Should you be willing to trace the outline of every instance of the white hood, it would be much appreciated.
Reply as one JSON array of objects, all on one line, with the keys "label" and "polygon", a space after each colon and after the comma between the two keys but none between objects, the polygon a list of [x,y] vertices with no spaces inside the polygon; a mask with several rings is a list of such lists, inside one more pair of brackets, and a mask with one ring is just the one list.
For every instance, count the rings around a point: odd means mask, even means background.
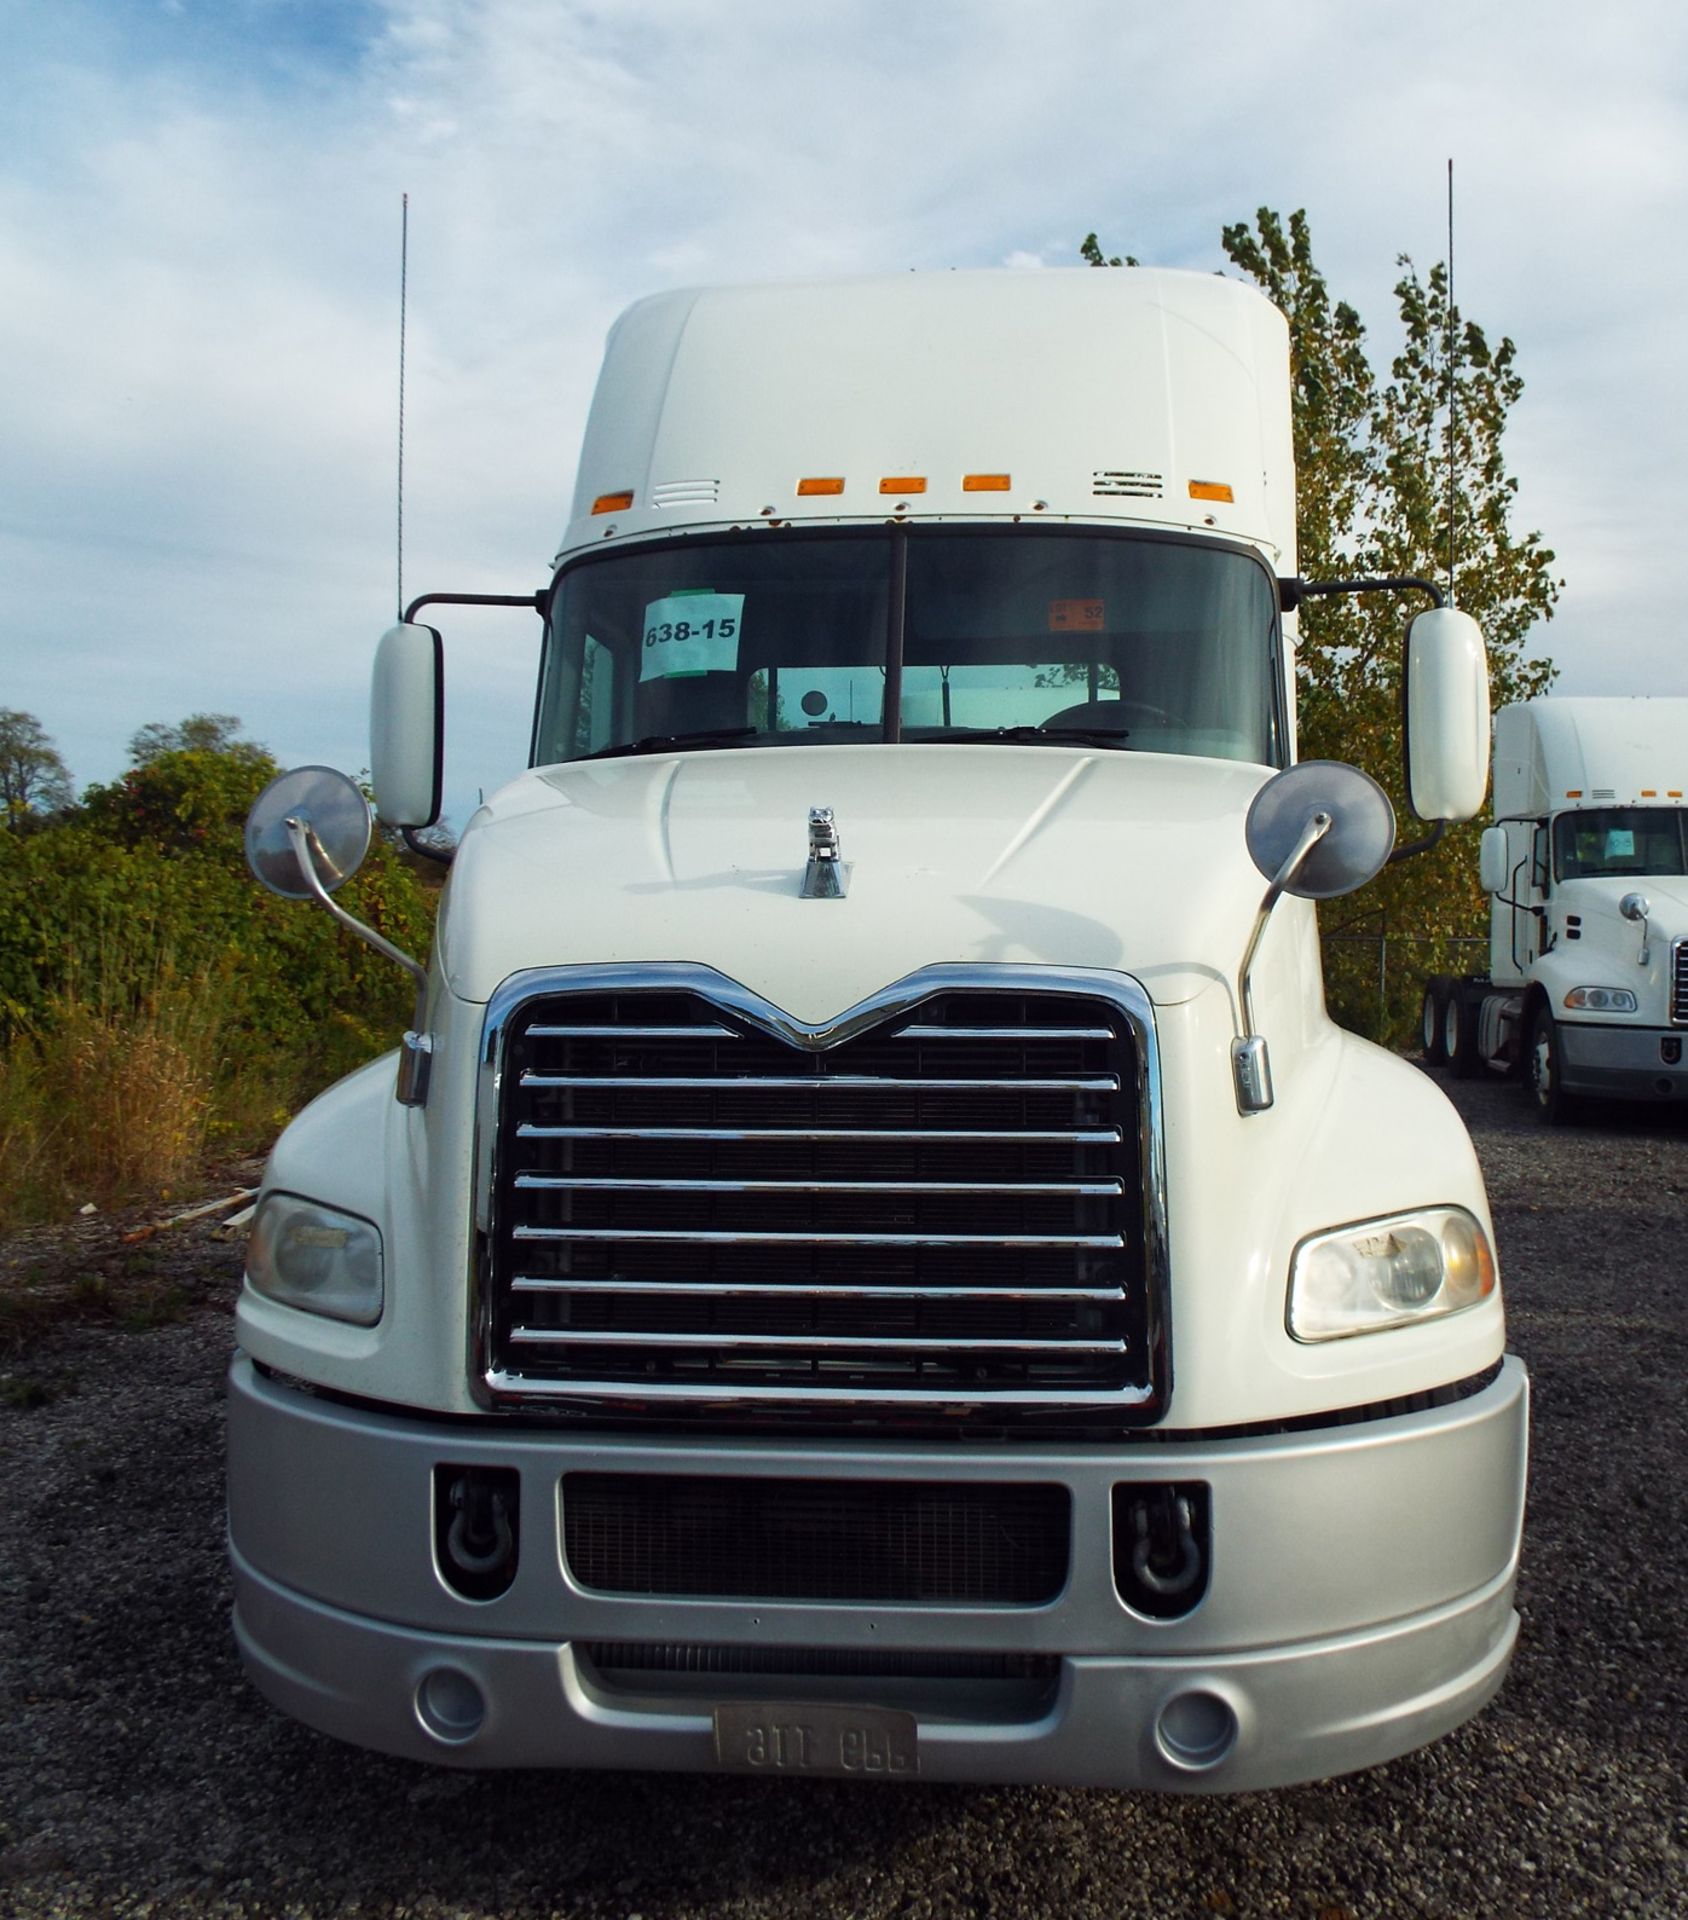
[{"label": "white hood", "polygon": [[[471,819],[454,865],[439,937],[440,958],[453,993],[482,1002],[514,971],[570,963],[688,961],[715,967],[799,1018],[820,1023],[915,969],[938,962],[1064,965],[1130,971],[1162,1005],[1189,999],[1217,978],[1233,979],[1264,885],[1244,850],[1243,816],[1269,770],[1227,761],[1033,747],[941,745],[707,751],[576,763],[525,774]],[[801,899],[811,806],[832,807],[850,882],[844,900]]]}]

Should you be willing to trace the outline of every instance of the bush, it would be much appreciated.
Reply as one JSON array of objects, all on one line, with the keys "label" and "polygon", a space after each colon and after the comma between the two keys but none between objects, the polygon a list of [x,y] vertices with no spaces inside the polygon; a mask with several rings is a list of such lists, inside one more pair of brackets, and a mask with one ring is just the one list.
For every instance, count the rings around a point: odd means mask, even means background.
[{"label": "bush", "polygon": [[[183,1178],[180,1169],[212,1145],[252,1146],[274,1131],[276,1116],[394,1042],[412,1017],[413,991],[407,976],[307,903],[281,901],[262,891],[244,869],[243,822],[251,801],[277,769],[265,755],[191,750],[165,753],[86,797],[84,805],[60,823],[28,836],[0,836],[0,1144],[6,1169],[0,1211],[40,1217],[43,1183],[21,1170],[34,1161],[64,1169],[47,1187],[104,1203]],[[406,951],[423,954],[431,937],[432,899],[415,874],[378,838],[361,872],[338,896],[350,911]]]}]

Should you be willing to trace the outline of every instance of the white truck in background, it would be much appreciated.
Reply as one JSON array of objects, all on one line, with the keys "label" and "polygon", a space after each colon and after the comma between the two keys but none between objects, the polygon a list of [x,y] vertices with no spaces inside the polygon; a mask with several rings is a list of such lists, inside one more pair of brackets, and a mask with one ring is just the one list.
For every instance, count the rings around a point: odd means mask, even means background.
[{"label": "white truck in background", "polygon": [[1556,1124],[1574,1118],[1585,1095],[1668,1102],[1688,1099],[1688,1069],[1683,1056],[1688,1014],[1688,698],[1545,697],[1505,707],[1494,714],[1492,823],[1480,842],[1481,883],[1491,898],[1488,973],[1431,979],[1424,993],[1421,1031],[1426,1058],[1464,1077],[1488,1067],[1519,1074],[1544,1118]]},{"label": "white truck in background", "polygon": [[[466,824],[403,1048],[323,1094],[277,1142],[253,1226],[229,1398],[229,1529],[239,1646],[257,1686],[304,1722],[372,1748],[456,1765],[690,1768],[1224,1791],[1286,1784],[1375,1764],[1440,1736],[1491,1698],[1512,1657],[1529,1386],[1506,1335],[1485,1191],[1469,1135],[1431,1080],[1326,1017],[1313,903],[1361,886],[1391,854],[1395,819],[1381,789],[1351,767],[1295,763],[1294,607],[1308,593],[1425,586],[1298,579],[1286,322],[1258,293],[1208,274],[957,272],[667,293],[635,305],[611,333],[555,571],[537,594],[424,596],[377,652],[371,766],[381,818],[416,830],[439,812],[443,643],[423,607],[494,598],[544,622],[531,761]],[[1411,622],[1405,667],[1413,809],[1429,822],[1471,818],[1487,784],[1488,693],[1482,637],[1467,616],[1436,606]],[[370,832],[357,792],[327,770],[298,769],[258,800],[247,846],[260,879],[328,905]]]}]

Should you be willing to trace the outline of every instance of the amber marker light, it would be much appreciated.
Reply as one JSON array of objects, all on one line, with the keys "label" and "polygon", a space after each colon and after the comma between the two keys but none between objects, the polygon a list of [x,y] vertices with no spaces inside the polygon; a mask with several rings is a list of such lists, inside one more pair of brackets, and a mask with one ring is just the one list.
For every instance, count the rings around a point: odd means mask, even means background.
[{"label": "amber marker light", "polygon": [[1227,483],[1193,480],[1188,485],[1189,496],[1193,499],[1224,503],[1233,503],[1234,495],[1232,487]]},{"label": "amber marker light", "polygon": [[1640,789],[1640,797],[1645,798],[1653,798],[1657,797],[1657,791],[1653,789]]},{"label": "amber marker light", "polygon": [[884,476],[879,483],[879,494],[884,495],[924,494],[927,487],[926,476]]},{"label": "amber marker light", "polygon": [[1011,475],[1004,473],[976,473],[964,475],[962,483],[963,492],[1008,492],[1011,487]]},{"label": "amber marker light", "polygon": [[631,489],[600,495],[595,499],[591,511],[593,515],[624,511],[633,507],[634,493]]},{"label": "amber marker light", "polygon": [[1583,797],[1583,790],[1579,789],[1567,789],[1565,798],[1579,798]]},{"label": "amber marker light", "polygon": [[831,476],[801,478],[797,484],[798,497],[825,496],[843,495],[845,484],[843,477]]}]

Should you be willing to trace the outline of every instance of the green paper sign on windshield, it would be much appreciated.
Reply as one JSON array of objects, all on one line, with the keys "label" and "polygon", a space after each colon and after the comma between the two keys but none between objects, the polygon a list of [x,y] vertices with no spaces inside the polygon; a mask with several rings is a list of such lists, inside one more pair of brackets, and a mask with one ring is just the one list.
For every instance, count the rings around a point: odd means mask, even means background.
[{"label": "green paper sign on windshield", "polygon": [[736,670],[744,595],[722,594],[706,588],[675,592],[646,606],[641,649],[640,681]]}]

